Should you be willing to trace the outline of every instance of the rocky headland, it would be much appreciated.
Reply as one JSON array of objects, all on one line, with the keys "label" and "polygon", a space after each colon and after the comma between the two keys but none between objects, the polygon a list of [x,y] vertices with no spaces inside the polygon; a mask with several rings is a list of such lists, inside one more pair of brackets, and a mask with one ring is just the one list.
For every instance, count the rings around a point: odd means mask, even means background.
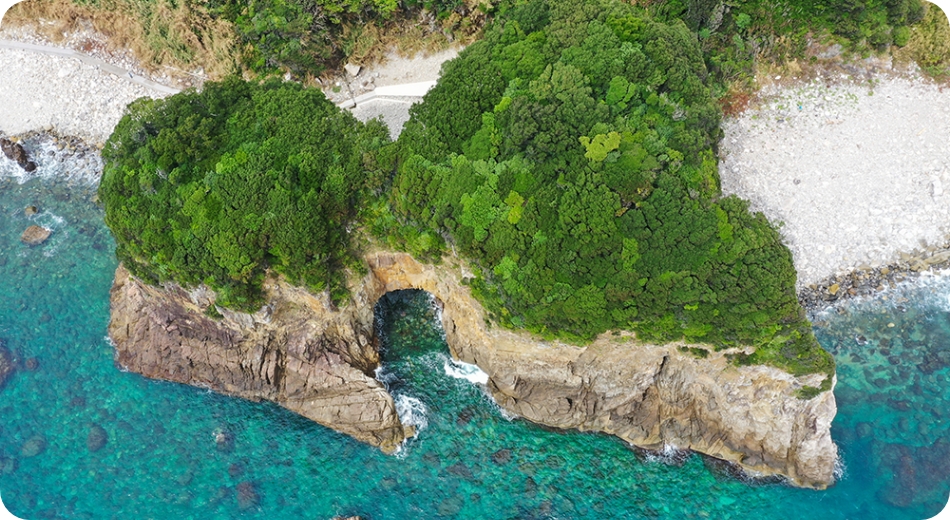
[{"label": "rocky headland", "polygon": [[380,362],[373,331],[374,305],[381,296],[393,290],[418,289],[431,293],[442,308],[442,322],[452,356],[478,366],[489,375],[488,389],[502,409],[547,426],[611,433],[639,447],[689,449],[733,462],[753,475],[784,475],[795,485],[822,489],[832,482],[837,450],[830,437],[830,425],[837,409],[831,390],[805,401],[797,392],[805,386],[818,386],[824,374],[797,378],[776,369],[762,366],[736,366],[728,360],[728,351],[695,355],[683,344],[653,345],[640,343],[628,333],[604,334],[588,345],[580,347],[493,327],[463,281],[468,270],[455,259],[449,258],[440,266],[421,264],[405,253],[379,252],[367,254],[368,275],[352,283],[350,302],[336,309],[325,295],[316,296],[274,279],[264,285],[269,304],[253,316],[213,306],[214,294],[206,289],[187,291],[170,284],[161,289],[143,284],[119,267],[112,293],[112,318],[109,328],[119,366],[150,377],[191,384],[250,399],[273,401],[317,422],[391,452],[413,431],[401,424],[391,396],[373,374]]}]

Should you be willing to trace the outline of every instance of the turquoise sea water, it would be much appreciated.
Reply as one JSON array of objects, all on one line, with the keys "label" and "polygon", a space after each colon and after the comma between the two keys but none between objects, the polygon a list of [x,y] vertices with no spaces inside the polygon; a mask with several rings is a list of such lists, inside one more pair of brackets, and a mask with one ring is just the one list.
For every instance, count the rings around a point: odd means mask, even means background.
[{"label": "turquoise sea water", "polygon": [[[947,502],[950,484],[950,279],[940,277],[885,294],[873,301],[848,303],[815,315],[817,337],[839,360],[838,413],[832,432],[842,454],[843,477],[827,491],[800,490],[775,481],[756,481],[734,475],[727,466],[692,453],[644,453],[606,435],[549,430],[502,414],[479,386],[460,376],[464,368],[450,364],[431,302],[425,293],[403,292],[387,296],[376,311],[386,361],[380,377],[387,380],[405,414],[422,427],[419,435],[396,456],[388,456],[273,405],[223,397],[197,388],[150,380],[116,369],[106,334],[109,289],[114,271],[113,242],[92,199],[94,188],[78,174],[68,181],[60,174],[83,169],[53,155],[39,164],[51,179],[13,180],[14,166],[0,157],[0,339],[17,358],[20,367],[0,392],[0,494],[7,509],[23,518],[329,518],[335,515],[360,515],[370,519],[439,518],[705,518],[921,519],[935,515]],[[32,248],[20,243],[19,234],[33,222],[53,228],[49,242]],[[107,442],[95,452],[90,430],[105,431]],[[41,213],[27,218],[22,208],[37,204]],[[217,433],[234,442],[216,443]]]}]

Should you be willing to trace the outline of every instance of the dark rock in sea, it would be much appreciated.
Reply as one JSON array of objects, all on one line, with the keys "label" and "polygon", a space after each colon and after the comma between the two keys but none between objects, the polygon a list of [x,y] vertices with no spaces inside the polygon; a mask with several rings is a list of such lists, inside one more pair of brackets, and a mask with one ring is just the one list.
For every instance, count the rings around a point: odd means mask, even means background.
[{"label": "dark rock in sea", "polygon": [[219,429],[214,432],[214,438],[216,447],[220,452],[229,453],[234,450],[234,435],[228,431]]},{"label": "dark rock in sea", "polygon": [[260,502],[260,497],[256,489],[256,486],[251,482],[242,482],[236,486],[238,507],[242,510],[245,510],[256,507]]},{"label": "dark rock in sea", "polygon": [[380,484],[383,489],[387,491],[391,491],[396,488],[397,482],[395,478],[390,477],[386,477],[381,480]]},{"label": "dark rock in sea", "polygon": [[108,440],[108,435],[104,428],[97,424],[93,424],[89,430],[86,441],[87,449],[91,452],[97,452],[105,446]]},{"label": "dark rock in sea", "polygon": [[430,452],[423,455],[423,460],[427,465],[434,466],[441,466],[440,459],[438,454]]},{"label": "dark rock in sea", "polygon": [[18,464],[17,459],[13,457],[0,457],[0,475],[7,475],[11,474],[17,470]]},{"label": "dark rock in sea", "polygon": [[36,164],[30,161],[26,151],[20,143],[17,143],[5,138],[0,138],[0,149],[7,158],[18,163],[18,165],[26,171],[31,172],[36,169]]},{"label": "dark rock in sea", "polygon": [[243,475],[244,471],[244,466],[240,463],[231,463],[228,468],[228,473],[230,477],[234,478],[238,478]]},{"label": "dark rock in sea", "polygon": [[861,422],[856,425],[856,430],[858,437],[867,439],[873,435],[873,427],[870,423],[866,422]]},{"label": "dark rock in sea", "polygon": [[176,478],[176,482],[183,487],[190,485],[194,478],[195,469],[191,468],[181,474]]},{"label": "dark rock in sea", "polygon": [[538,489],[538,485],[532,477],[528,477],[525,482],[524,491],[524,495],[528,498],[533,498],[537,495]]},{"label": "dark rock in sea", "polygon": [[506,464],[510,462],[512,458],[512,453],[510,449],[501,449],[492,454],[492,459],[494,463],[498,465],[502,465]]},{"label": "dark rock in sea", "polygon": [[38,320],[40,323],[47,323],[51,321],[52,317],[49,313],[45,312],[40,315],[40,316]]},{"label": "dark rock in sea", "polygon": [[27,206],[24,210],[24,214],[27,216],[31,216],[34,215],[38,213],[38,207],[34,205],[29,205],[31,206]]},{"label": "dark rock in sea", "polygon": [[452,496],[445,499],[437,506],[437,511],[440,516],[447,517],[455,517],[461,510],[464,505],[464,501],[461,497],[456,495],[457,496]]},{"label": "dark rock in sea", "polygon": [[867,344],[868,342],[867,338],[863,335],[859,335],[861,334],[855,336],[855,340],[857,344],[862,346]]},{"label": "dark rock in sea", "polygon": [[37,456],[44,452],[47,446],[46,438],[41,435],[37,434],[28,439],[21,447],[20,452],[21,456],[25,458],[29,458]]},{"label": "dark rock in sea", "polygon": [[7,381],[15,370],[15,362],[12,354],[4,345],[2,340],[0,340],[0,389],[2,389]]},{"label": "dark rock in sea", "polygon": [[78,408],[83,408],[86,406],[87,402],[85,398],[81,396],[76,396],[71,398],[69,404],[71,407]]},{"label": "dark rock in sea", "polygon": [[39,367],[39,360],[35,357],[30,357],[25,360],[25,368],[30,371],[36,371]]},{"label": "dark rock in sea", "polygon": [[448,467],[445,471],[449,474],[470,480],[474,478],[474,476],[471,470],[461,462],[460,462]]},{"label": "dark rock in sea", "polygon": [[37,225],[31,225],[21,234],[21,241],[31,246],[39,245],[46,241],[49,237],[51,233],[51,230]]},{"label": "dark rock in sea", "polygon": [[466,425],[470,422],[474,415],[474,411],[471,407],[467,407],[459,412],[457,416],[456,422],[457,426],[461,427]]}]

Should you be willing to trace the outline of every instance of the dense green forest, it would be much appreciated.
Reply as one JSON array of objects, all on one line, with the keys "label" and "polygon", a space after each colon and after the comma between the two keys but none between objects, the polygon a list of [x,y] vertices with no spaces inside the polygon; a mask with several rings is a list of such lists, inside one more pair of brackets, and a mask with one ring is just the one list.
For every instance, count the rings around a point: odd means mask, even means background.
[{"label": "dense green forest", "polygon": [[261,284],[269,268],[316,291],[329,289],[337,302],[344,299],[346,268],[360,270],[359,250],[368,234],[431,262],[453,249],[472,262],[478,273],[471,286],[497,324],[581,343],[607,330],[631,330],[650,341],[685,340],[715,348],[754,344],[754,354],[735,356],[736,363],[767,363],[796,373],[833,373],[833,360],[817,343],[797,301],[792,257],[773,227],[738,198],[720,196],[716,154],[720,118],[700,40],[683,21],[659,22],[633,6],[609,0],[571,2],[532,0],[510,7],[487,28],[483,38],[444,66],[440,83],[418,104],[397,143],[390,143],[381,123],[362,124],[327,101],[319,91],[280,81],[249,82],[233,78],[163,100],[140,100],[133,104],[102,151],[106,164],[100,191],[120,259],[137,275],[152,282],[174,280],[186,286],[204,282],[219,291],[219,304],[249,310],[261,303]]},{"label": "dense green forest", "polygon": [[380,147],[389,141],[387,129],[380,123],[363,124],[328,101],[320,91],[274,80],[258,84],[232,78],[221,83],[207,83],[201,92],[188,91],[162,100],[140,99],[132,104],[101,152],[106,163],[98,193],[106,211],[106,221],[117,240],[117,256],[134,274],[154,283],[171,279],[189,287],[204,282],[218,291],[218,304],[254,311],[262,304],[260,290],[266,272],[269,268],[317,292],[330,288],[336,300],[346,295],[343,268],[353,262],[349,230],[359,209],[379,185],[383,168],[376,163]]},{"label": "dense green forest", "polygon": [[760,347],[746,362],[769,362],[798,373],[833,370],[831,357],[817,344],[797,302],[792,258],[777,232],[761,214],[751,214],[745,201],[720,194],[716,150],[721,135],[719,110],[706,83],[709,77],[697,39],[680,20],[667,24],[646,18],[625,3],[595,0],[571,3],[531,0],[509,11],[486,31],[484,37],[444,67],[440,82],[413,111],[399,141],[401,162],[389,197],[396,219],[421,233],[390,232],[392,245],[403,244],[420,257],[437,257],[446,236],[453,247],[483,268],[472,289],[502,325],[584,342],[607,330],[635,330],[645,340],[664,341],[683,339],[719,347],[748,344]]}]

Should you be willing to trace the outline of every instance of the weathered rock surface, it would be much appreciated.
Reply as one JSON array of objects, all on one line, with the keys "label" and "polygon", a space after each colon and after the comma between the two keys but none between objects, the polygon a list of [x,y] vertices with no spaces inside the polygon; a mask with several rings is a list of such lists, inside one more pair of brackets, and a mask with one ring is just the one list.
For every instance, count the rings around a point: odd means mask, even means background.
[{"label": "weathered rock surface", "polygon": [[754,475],[786,475],[794,485],[821,488],[831,484],[837,453],[829,432],[837,406],[830,390],[806,401],[796,397],[799,389],[820,384],[823,374],[797,378],[769,366],[736,367],[728,362],[724,352],[712,352],[704,359],[679,351],[680,344],[654,345],[639,343],[630,333],[604,334],[583,348],[488,326],[483,309],[461,282],[468,271],[451,257],[438,266],[420,264],[407,254],[380,252],[366,255],[369,273],[351,289],[352,302],[337,312],[319,298],[279,282],[266,283],[270,306],[254,316],[228,312],[220,323],[204,317],[185,291],[171,286],[163,290],[143,285],[119,267],[112,295],[113,314],[109,332],[116,344],[118,363],[148,376],[207,386],[223,392],[255,399],[270,399],[320,423],[388,449],[405,436],[385,389],[369,375],[379,362],[372,341],[374,304],[386,292],[417,288],[433,294],[443,306],[442,319],[452,356],[477,365],[489,375],[488,388],[500,406],[529,420],[551,426],[612,433],[640,447],[691,449],[733,462]]},{"label": "weathered rock surface", "polygon": [[33,172],[36,168],[36,164],[29,160],[27,153],[21,144],[5,138],[0,138],[0,149],[7,158],[16,162],[23,169],[28,172]]},{"label": "weathered rock surface", "polygon": [[205,316],[202,311],[208,303],[197,290],[194,297],[175,285],[162,289],[146,285],[134,278],[120,265],[111,294],[112,315],[108,333],[116,345],[115,360],[120,366],[149,377],[210,388],[216,391],[253,400],[269,400],[312,420],[388,451],[394,451],[407,433],[399,421],[392,397],[372,375],[379,362],[378,354],[372,343],[372,307],[369,311],[370,320],[354,319],[351,312],[333,312],[327,300],[281,283],[269,283],[267,291],[271,304],[263,311],[252,316],[222,309],[224,317],[218,321]]},{"label": "weathered rock surface", "polygon": [[21,241],[32,246],[41,244],[47,240],[51,234],[51,230],[37,225],[31,225],[21,234]]}]

